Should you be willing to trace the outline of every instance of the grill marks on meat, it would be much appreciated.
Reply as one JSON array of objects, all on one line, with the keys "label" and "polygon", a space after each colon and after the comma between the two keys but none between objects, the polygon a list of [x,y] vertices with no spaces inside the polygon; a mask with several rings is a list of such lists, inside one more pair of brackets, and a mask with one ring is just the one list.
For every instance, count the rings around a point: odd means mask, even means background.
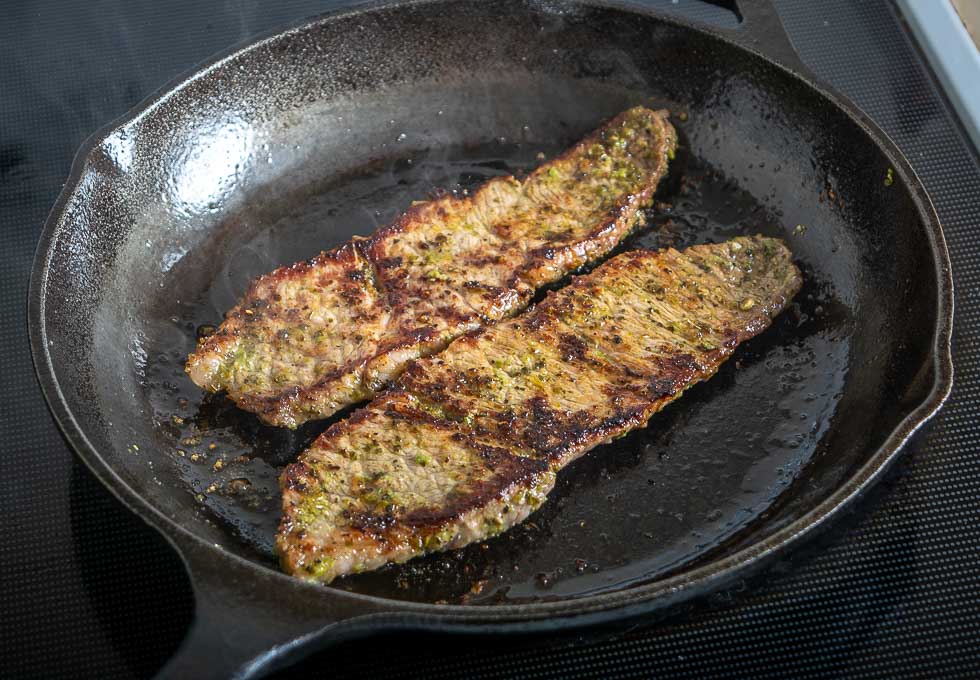
[{"label": "grill marks on meat", "polygon": [[346,406],[373,396],[403,370],[408,361],[435,353],[460,335],[518,312],[527,305],[537,289],[606,254],[632,230],[648,205],[673,153],[677,138],[664,113],[638,107],[625,111],[559,157],[539,167],[522,182],[510,176],[491,179],[467,198],[444,197],[412,206],[396,223],[304,262],[279,269],[256,280],[214,334],[202,340],[185,367],[195,384],[212,391],[224,390],[240,406],[272,425],[295,427],[305,421],[327,417]]},{"label": "grill marks on meat", "polygon": [[282,476],[284,515],[276,542],[285,570],[303,578],[328,582],[337,576],[372,569],[434,551],[457,548],[496,535],[524,519],[546,499],[557,471],[593,447],[646,424],[648,419],[690,386],[713,375],[738,344],[762,332],[800,288],[801,278],[784,243],[773,238],[752,237],[680,251],[632,251],[618,256],[547,298],[526,314],[460,338],[440,354],[411,364],[392,386],[347,420],[330,427]]}]

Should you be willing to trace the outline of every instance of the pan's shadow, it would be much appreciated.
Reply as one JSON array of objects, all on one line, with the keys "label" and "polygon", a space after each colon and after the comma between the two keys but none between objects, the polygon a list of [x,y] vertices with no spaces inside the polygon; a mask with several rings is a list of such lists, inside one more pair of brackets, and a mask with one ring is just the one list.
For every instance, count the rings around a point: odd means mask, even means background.
[{"label": "pan's shadow", "polygon": [[190,583],[182,561],[167,541],[130,511],[103,486],[81,462],[74,460],[70,480],[70,519],[74,555],[92,607],[102,629],[135,677],[151,677],[176,650],[191,622],[194,606]]}]

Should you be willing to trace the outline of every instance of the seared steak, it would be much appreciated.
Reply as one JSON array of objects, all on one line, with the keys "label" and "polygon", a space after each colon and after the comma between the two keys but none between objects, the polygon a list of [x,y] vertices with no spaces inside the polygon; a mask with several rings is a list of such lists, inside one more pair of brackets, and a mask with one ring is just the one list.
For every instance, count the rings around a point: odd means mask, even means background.
[{"label": "seared steak", "polygon": [[335,577],[490,538],[524,519],[547,498],[557,471],[590,449],[638,427],[692,385],[711,376],[740,343],[763,331],[801,287],[801,277],[786,246],[779,240],[753,236],[685,250],[628,251],[550,295],[528,313],[458,339],[440,354],[413,363],[391,387],[347,420],[331,426],[281,477],[284,513],[276,543],[285,569],[301,578],[330,582]]},{"label": "seared steak", "polygon": [[468,197],[448,196],[414,205],[398,221],[366,238],[358,238],[305,262],[284,267],[257,279],[213,335],[202,340],[185,367],[195,384],[213,391],[225,390],[231,399],[269,424],[290,427],[328,416],[346,406],[371,397],[398,375],[410,360],[438,352],[456,337],[524,309],[539,287],[562,278],[575,269],[606,254],[630,232],[648,205],[674,151],[676,139],[666,113],[638,107],[625,111],[559,157],[541,166],[521,182],[511,176],[492,179]]}]

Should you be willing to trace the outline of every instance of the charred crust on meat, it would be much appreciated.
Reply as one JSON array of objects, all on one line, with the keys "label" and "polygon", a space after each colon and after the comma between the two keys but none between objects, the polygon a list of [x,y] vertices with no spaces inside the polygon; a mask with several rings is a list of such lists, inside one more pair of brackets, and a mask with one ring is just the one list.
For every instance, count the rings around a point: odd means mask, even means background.
[{"label": "charred crust on meat", "polygon": [[313,471],[311,467],[304,462],[297,462],[291,464],[286,467],[281,477],[283,488],[293,491],[300,492],[304,492],[310,489],[309,481],[313,476]]},{"label": "charred crust on meat", "polygon": [[649,385],[649,393],[651,397],[656,398],[672,397],[677,393],[678,387],[678,382],[673,379],[657,377],[652,380]]},{"label": "charred crust on meat", "polygon": [[561,357],[563,361],[570,362],[585,359],[588,354],[588,346],[584,340],[574,334],[568,333],[562,333],[559,337],[558,347],[561,353]]},{"label": "charred crust on meat", "polygon": [[411,511],[401,518],[408,526],[421,529],[438,527],[457,519],[467,512],[485,505],[488,501],[500,498],[507,490],[531,480],[549,469],[547,461],[511,455],[505,451],[499,451],[492,455],[494,474],[487,480],[470,485],[462,492],[450,496],[445,504],[437,507],[427,507]]},{"label": "charred crust on meat", "polygon": [[385,532],[399,519],[391,512],[374,513],[362,511],[355,511],[345,510],[342,515],[349,521],[351,527],[358,531],[371,536],[380,541],[385,542]]}]

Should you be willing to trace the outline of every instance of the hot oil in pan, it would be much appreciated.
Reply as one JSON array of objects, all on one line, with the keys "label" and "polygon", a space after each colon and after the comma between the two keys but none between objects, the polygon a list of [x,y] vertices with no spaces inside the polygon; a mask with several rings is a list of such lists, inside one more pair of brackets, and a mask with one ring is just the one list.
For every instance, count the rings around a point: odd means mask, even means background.
[{"label": "hot oil in pan", "polygon": [[[742,347],[712,380],[696,387],[651,420],[649,427],[595,450],[563,471],[547,503],[524,523],[491,541],[336,581],[334,587],[398,599],[478,603],[521,602],[594,593],[661,576],[711,552],[757,520],[791,484],[804,464],[820,451],[822,435],[828,430],[841,392],[848,355],[848,319],[842,307],[804,264],[805,284],[794,305],[765,334]],[[293,432],[264,426],[219,395],[205,395],[183,374],[183,361],[197,334],[217,322],[255,276],[388,222],[411,202],[442,188],[462,192],[495,175],[523,172],[560,149],[502,143],[433,152],[381,162],[293,197],[288,211],[268,209],[237,221],[226,261],[197,301],[182,304],[183,315],[174,319],[187,334],[183,351],[168,350],[148,371],[148,392],[163,432],[173,443],[173,459],[180,478],[202,505],[202,520],[223,523],[253,551],[256,559],[273,563],[272,543],[279,516],[278,474],[326,425],[313,423]],[[805,227],[785,226],[738,186],[681,152],[648,217],[648,226],[623,247],[677,247],[721,241],[740,234],[763,233],[793,240],[806,239]]]}]

